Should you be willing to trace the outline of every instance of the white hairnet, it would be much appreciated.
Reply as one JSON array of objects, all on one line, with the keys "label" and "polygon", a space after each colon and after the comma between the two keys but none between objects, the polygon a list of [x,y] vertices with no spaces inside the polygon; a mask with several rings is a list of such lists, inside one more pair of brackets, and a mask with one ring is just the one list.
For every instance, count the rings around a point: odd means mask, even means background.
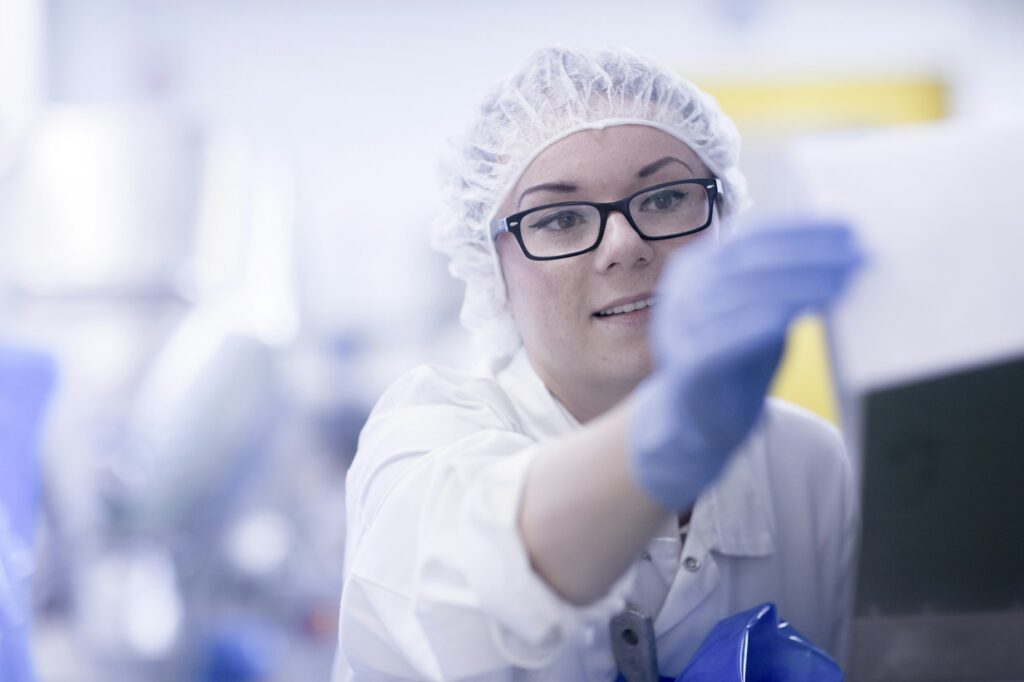
[{"label": "white hairnet", "polygon": [[481,351],[491,358],[511,355],[521,343],[508,307],[505,289],[489,227],[495,211],[532,160],[546,147],[576,131],[628,124],[647,124],[685,141],[724,185],[720,216],[724,226],[747,204],[746,183],[737,166],[740,140],[733,122],[721,112],[715,100],[662,64],[618,47],[589,52],[554,47],[539,50],[519,69],[487,94],[472,125],[452,146],[442,164],[442,191],[447,209],[434,225],[432,241],[434,248],[450,257],[450,273],[466,283],[461,319]]}]

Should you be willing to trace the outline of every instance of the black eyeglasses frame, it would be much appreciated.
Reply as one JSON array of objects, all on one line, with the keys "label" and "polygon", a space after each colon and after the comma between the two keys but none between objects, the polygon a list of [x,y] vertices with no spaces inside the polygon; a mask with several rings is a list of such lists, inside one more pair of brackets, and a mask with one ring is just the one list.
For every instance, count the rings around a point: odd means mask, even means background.
[{"label": "black eyeglasses frame", "polygon": [[[712,222],[716,199],[723,195],[721,181],[717,178],[697,178],[667,182],[641,189],[620,200],[611,202],[568,201],[542,205],[512,214],[502,219],[496,219],[491,222],[491,238],[496,241],[502,232],[509,232],[515,236],[524,255],[531,260],[542,261],[557,260],[581,255],[594,250],[599,246],[603,238],[608,216],[614,211],[621,213],[630,225],[643,240],[654,241],[670,239],[697,233],[707,228]],[[595,243],[584,249],[566,254],[554,256],[539,256],[531,254],[527,248],[521,233],[522,220],[530,213],[565,206],[578,206],[581,205],[589,206],[598,210],[600,217],[599,231]],[[697,184],[705,188],[708,204],[708,217],[705,223],[700,226],[682,232],[659,236],[650,236],[643,233],[634,220],[629,209],[630,202],[638,196],[663,188],[681,184]]]}]

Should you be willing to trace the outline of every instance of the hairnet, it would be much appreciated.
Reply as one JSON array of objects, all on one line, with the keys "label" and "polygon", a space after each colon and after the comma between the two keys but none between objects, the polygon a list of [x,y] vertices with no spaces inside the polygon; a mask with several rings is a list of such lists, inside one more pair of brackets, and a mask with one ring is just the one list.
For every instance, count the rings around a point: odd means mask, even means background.
[{"label": "hairnet", "polygon": [[737,166],[740,144],[738,132],[730,119],[722,113],[714,99],[664,65],[619,47],[590,52],[551,46],[532,55],[523,66],[487,93],[475,119],[463,136],[454,141],[442,163],[442,191],[446,209],[433,226],[432,246],[450,258],[449,272],[466,283],[461,322],[473,335],[477,347],[490,358],[511,355],[521,343],[507,304],[505,288],[489,227],[495,212],[531,161],[545,148],[576,131],[628,124],[646,124],[671,134],[687,144],[724,185],[720,219],[725,227],[747,203],[746,183]]}]

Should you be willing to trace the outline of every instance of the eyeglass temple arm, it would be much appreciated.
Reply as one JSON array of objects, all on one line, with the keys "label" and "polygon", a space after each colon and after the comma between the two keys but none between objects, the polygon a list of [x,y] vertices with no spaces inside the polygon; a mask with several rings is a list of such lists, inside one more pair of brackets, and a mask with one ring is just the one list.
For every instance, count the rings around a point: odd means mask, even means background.
[{"label": "eyeglass temple arm", "polygon": [[490,223],[490,233],[492,241],[497,239],[502,232],[507,232],[508,228],[506,223],[506,219],[502,218],[494,218]]}]

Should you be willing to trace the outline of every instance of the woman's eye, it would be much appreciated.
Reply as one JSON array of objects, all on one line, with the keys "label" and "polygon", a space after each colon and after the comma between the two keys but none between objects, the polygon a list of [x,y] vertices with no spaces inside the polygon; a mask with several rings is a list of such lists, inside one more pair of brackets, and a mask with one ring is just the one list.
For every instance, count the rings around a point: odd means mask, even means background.
[{"label": "woman's eye", "polygon": [[670,210],[678,206],[685,198],[685,193],[679,190],[666,189],[657,192],[644,200],[641,205],[641,211],[663,211]]},{"label": "woman's eye", "polygon": [[537,229],[566,230],[579,226],[583,221],[583,217],[574,211],[563,211],[547,216],[533,223],[530,227]]}]

